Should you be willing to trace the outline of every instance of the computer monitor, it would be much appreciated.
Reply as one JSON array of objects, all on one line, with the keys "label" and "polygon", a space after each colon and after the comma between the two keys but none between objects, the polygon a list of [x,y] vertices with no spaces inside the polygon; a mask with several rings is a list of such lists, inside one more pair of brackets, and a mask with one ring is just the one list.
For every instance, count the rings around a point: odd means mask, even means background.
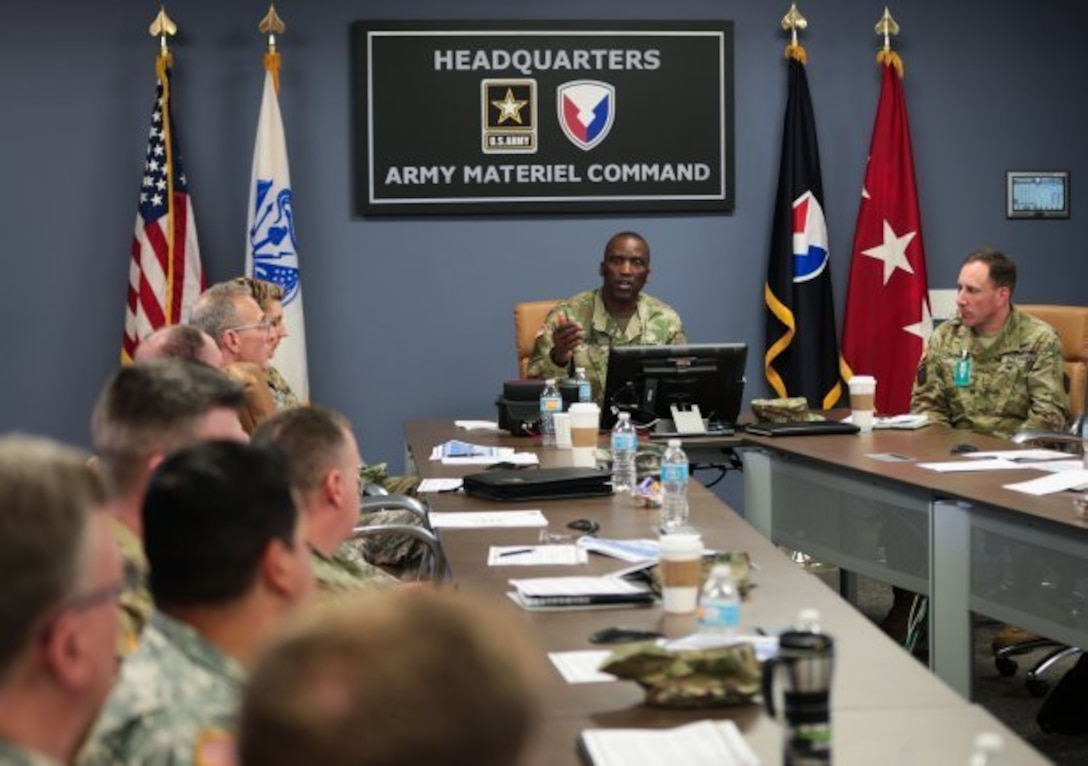
[{"label": "computer monitor", "polygon": [[739,413],[745,380],[747,346],[743,343],[714,343],[664,346],[615,346],[610,349],[605,391],[602,407],[602,428],[611,428],[620,411],[629,411],[636,427],[650,427],[655,420],[672,419],[671,406],[677,405],[684,409],[697,404],[704,420],[729,428],[733,427]]}]

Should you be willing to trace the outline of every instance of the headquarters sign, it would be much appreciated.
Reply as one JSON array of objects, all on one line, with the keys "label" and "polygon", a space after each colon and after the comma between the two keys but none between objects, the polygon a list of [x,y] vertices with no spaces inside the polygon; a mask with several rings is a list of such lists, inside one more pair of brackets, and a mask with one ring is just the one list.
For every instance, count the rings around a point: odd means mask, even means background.
[{"label": "headquarters sign", "polygon": [[727,212],[733,210],[733,39],[731,22],[367,22],[353,24],[355,211],[364,215],[403,214],[700,211]]}]

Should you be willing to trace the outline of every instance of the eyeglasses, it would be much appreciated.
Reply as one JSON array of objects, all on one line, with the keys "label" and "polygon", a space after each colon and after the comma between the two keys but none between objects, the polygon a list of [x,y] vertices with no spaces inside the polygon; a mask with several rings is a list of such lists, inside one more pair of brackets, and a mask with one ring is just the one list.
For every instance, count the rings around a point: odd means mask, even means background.
[{"label": "eyeglasses", "polygon": [[63,603],[62,608],[68,610],[85,611],[102,603],[116,600],[124,590],[124,580],[114,582],[72,597]]},{"label": "eyeglasses", "polygon": [[267,318],[263,318],[260,322],[239,326],[224,328],[223,332],[230,331],[240,332],[242,331],[252,329],[258,329],[266,333],[271,332],[272,324]]},{"label": "eyeglasses", "polygon": [[46,619],[41,632],[41,636],[44,640],[48,640],[58,619],[66,611],[84,612],[101,605],[115,602],[125,589],[125,580],[118,580],[111,583],[71,597],[64,601],[52,611]]}]

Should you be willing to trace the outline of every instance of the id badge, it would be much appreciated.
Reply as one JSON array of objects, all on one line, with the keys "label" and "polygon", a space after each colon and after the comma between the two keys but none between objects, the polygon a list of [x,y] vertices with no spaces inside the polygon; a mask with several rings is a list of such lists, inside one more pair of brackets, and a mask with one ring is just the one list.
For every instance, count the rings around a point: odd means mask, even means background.
[{"label": "id badge", "polygon": [[971,378],[972,362],[970,358],[962,358],[957,360],[954,366],[954,378],[953,382],[956,387],[966,387],[970,385]]}]

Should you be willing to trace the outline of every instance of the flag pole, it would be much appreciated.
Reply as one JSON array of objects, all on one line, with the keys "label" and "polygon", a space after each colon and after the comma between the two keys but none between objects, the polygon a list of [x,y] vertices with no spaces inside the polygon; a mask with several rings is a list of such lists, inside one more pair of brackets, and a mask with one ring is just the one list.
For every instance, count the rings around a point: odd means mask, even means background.
[{"label": "flag pole", "polygon": [[904,69],[902,61],[898,54],[891,50],[891,37],[899,35],[900,29],[898,24],[890,14],[889,9],[885,6],[883,15],[875,26],[875,33],[883,38],[883,49],[876,54],[878,63],[891,65],[895,68],[900,78],[904,77]]},{"label": "flag pole", "polygon": [[798,30],[805,30],[807,26],[807,19],[802,15],[797,7],[796,3],[792,3],[790,9],[781,21],[781,28],[791,33],[791,41],[785,49],[785,57],[794,58],[803,64],[807,64],[807,55],[803,47],[798,42]]},{"label": "flag pole", "polygon": [[172,56],[168,47],[168,38],[177,35],[177,26],[167,14],[163,5],[149,27],[150,36],[159,38],[160,51],[156,61],[156,73],[163,91],[161,111],[166,171],[165,175],[166,185],[167,235],[166,239],[167,257],[166,277],[167,281],[166,298],[163,308],[165,324],[173,324],[175,320],[173,313],[173,303],[175,272],[174,253],[174,238],[175,228],[173,198],[174,188],[171,126],[169,102],[171,97],[168,71],[172,63]]},{"label": "flag pole", "polygon": [[276,12],[274,4],[270,4],[268,12],[258,25],[258,29],[262,34],[267,35],[267,48],[264,58],[264,67],[271,73],[275,90],[278,96],[279,88],[280,55],[277,49],[276,34],[283,35],[286,30],[286,25]]}]

